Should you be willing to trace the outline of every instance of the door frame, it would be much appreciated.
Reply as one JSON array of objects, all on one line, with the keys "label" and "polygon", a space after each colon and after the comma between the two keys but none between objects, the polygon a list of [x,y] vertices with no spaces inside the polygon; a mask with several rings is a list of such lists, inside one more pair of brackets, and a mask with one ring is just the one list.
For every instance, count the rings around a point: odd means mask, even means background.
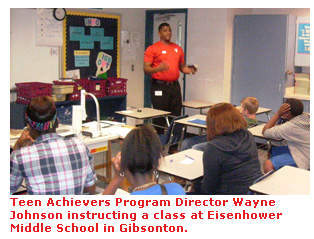
[{"label": "door frame", "polygon": [[[188,9],[163,9],[159,10],[146,10],[145,34],[145,49],[146,51],[147,47],[153,44],[154,24],[154,14],[176,13],[185,13],[185,25],[184,46],[182,47],[185,54],[185,59],[186,61],[187,31],[187,23]],[[146,107],[150,108],[151,106],[151,101],[150,90],[151,84],[150,79],[151,79],[150,75],[144,74],[144,107]],[[182,88],[183,102],[185,99],[185,73],[183,76],[183,84]]]}]

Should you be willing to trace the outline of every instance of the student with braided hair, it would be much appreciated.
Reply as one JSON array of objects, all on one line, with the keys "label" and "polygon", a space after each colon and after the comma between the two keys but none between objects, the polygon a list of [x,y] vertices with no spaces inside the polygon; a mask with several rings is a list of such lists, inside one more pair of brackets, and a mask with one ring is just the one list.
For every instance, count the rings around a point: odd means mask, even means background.
[{"label": "student with braided hair", "polygon": [[57,194],[68,195],[88,193],[93,193],[95,190],[95,185],[96,177],[93,165],[93,158],[83,141],[75,137],[68,138],[64,138],[56,134],[56,129],[58,126],[58,121],[57,112],[52,98],[47,96],[42,97],[38,97],[32,100],[27,107],[25,115],[25,119],[27,126],[27,130],[24,130],[22,134],[15,144],[10,158],[11,164],[10,189],[10,194],[12,194],[19,188],[24,178],[27,188],[27,193],[37,195],[50,195]]}]

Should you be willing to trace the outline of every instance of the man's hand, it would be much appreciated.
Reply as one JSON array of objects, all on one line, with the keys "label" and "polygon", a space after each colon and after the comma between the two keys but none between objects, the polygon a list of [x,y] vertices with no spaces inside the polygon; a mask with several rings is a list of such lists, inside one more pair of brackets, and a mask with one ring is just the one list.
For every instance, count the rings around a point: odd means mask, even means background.
[{"label": "man's hand", "polygon": [[152,63],[150,62],[144,62],[144,73],[147,74],[154,74],[158,72],[161,72],[169,70],[169,65],[164,61],[163,61],[156,67],[152,67]]},{"label": "man's hand", "polygon": [[157,66],[158,72],[163,72],[169,70],[169,65],[164,61],[162,61],[158,67]]},{"label": "man's hand", "polygon": [[197,68],[194,66],[188,66],[190,69],[190,74],[194,74],[193,75],[197,72]]}]

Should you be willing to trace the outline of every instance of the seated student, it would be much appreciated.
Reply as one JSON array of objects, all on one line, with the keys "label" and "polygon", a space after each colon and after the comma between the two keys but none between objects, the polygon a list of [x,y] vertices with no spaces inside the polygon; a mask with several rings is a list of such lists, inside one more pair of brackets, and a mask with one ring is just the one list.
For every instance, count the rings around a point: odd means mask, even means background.
[{"label": "seated student", "polygon": [[215,194],[238,195],[243,195],[247,194],[249,186],[251,186],[256,179],[262,175],[260,163],[258,159],[258,154],[257,147],[252,135],[247,129],[247,122],[238,110],[232,105],[228,103],[219,103],[211,107],[208,112],[206,120],[207,128],[207,136],[208,142],[204,149],[203,160],[204,174],[201,186],[201,190],[202,194]]},{"label": "seated student", "polygon": [[[254,97],[245,97],[241,102],[241,107],[239,108],[240,112],[244,117],[248,124],[248,128],[252,127],[256,125],[257,125],[256,113],[259,107],[259,103],[257,99]],[[185,139],[182,143],[181,151],[192,148],[193,149],[201,151],[204,151],[205,147],[207,143],[207,135],[203,135],[199,136],[196,136]]]},{"label": "seated student", "polygon": [[68,195],[88,193],[94,193],[96,177],[93,167],[93,158],[83,141],[75,137],[71,138],[63,138],[55,133],[58,126],[57,112],[52,98],[47,96],[34,98],[26,108],[25,118],[28,130],[24,130],[22,134],[15,144],[10,159],[11,166],[10,187],[10,193],[12,194],[19,188],[24,178],[27,188],[27,193],[37,195],[68,194]]},{"label": "seated student", "polygon": [[[122,147],[122,151],[117,154],[112,160],[115,171],[115,175],[103,193],[105,195],[114,195],[125,176],[131,186],[132,190],[131,195],[160,195],[164,194],[173,195],[186,195],[183,189],[178,183],[170,183],[159,185],[153,179],[153,172],[157,170],[160,158],[162,161],[162,156],[163,152],[161,143],[158,136],[154,131],[152,127],[147,125],[143,125],[130,131],[123,141]],[[163,185],[165,186],[165,193],[162,192]]]},{"label": "seated student", "polygon": [[248,124],[248,128],[252,127],[257,125],[258,122],[256,117],[256,113],[259,107],[259,103],[257,99],[254,97],[245,97],[241,102],[240,112],[244,117]]},{"label": "seated student", "polygon": [[[266,124],[262,132],[264,136],[272,138],[279,138],[287,141],[287,146],[275,147],[272,148],[272,157],[264,162],[264,172],[266,173],[272,170],[277,170],[286,165],[298,167],[304,169],[310,169],[310,115],[303,112],[303,104],[300,100],[291,98],[286,100],[285,102],[274,115]],[[287,120],[285,123],[279,125],[275,125],[280,118]]]}]

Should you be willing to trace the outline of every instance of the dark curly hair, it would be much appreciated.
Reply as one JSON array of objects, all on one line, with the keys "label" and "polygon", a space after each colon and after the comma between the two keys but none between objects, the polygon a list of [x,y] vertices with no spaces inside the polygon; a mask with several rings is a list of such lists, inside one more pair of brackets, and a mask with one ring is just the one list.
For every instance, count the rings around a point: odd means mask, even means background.
[{"label": "dark curly hair", "polygon": [[121,164],[120,162],[121,171],[129,170],[132,175],[139,173],[142,174],[150,173],[155,170],[156,170],[159,164],[159,159],[163,156],[163,152],[161,143],[159,137],[152,127],[148,125],[142,125],[130,131],[123,141],[122,149],[121,154]]}]

